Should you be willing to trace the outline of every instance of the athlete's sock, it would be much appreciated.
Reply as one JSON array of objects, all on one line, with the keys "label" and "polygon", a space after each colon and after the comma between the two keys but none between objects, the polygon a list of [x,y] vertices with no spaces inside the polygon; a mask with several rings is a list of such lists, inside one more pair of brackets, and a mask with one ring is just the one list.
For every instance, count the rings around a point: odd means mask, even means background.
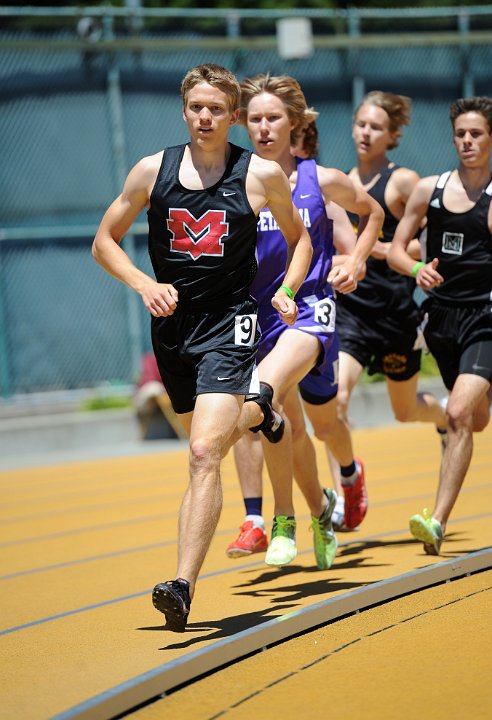
[{"label": "athlete's sock", "polygon": [[358,469],[355,460],[348,466],[340,466],[341,480],[342,486],[349,486],[354,485],[357,479],[358,473]]},{"label": "athlete's sock", "polygon": [[258,527],[264,529],[265,525],[263,517],[260,515],[248,514],[245,518],[245,522],[251,521],[252,522],[254,527]]},{"label": "athlete's sock", "polygon": [[[262,497],[244,498],[244,503],[247,516],[251,515],[252,516],[257,516],[262,517]],[[250,517],[246,519],[251,519]]]}]

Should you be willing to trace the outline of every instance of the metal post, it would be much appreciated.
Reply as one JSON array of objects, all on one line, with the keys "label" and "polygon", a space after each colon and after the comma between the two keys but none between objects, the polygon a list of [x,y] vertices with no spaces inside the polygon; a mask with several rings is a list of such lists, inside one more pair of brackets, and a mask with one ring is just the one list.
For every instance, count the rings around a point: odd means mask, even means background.
[{"label": "metal post", "polygon": [[5,319],[4,286],[5,288],[2,255],[2,248],[0,245],[0,385],[1,395],[5,398],[11,397],[11,378],[6,334],[7,330]]},{"label": "metal post", "polygon": [[[228,12],[226,18],[226,22],[227,38],[234,40],[240,38],[241,32],[241,18],[239,12],[235,11]],[[234,73],[239,72],[243,61],[244,54],[244,50],[240,48],[236,48],[232,53],[231,63],[231,68]]]},{"label": "metal post", "polygon": [[[462,77],[462,93],[463,97],[472,97],[475,93],[474,78],[473,74],[470,70],[470,47],[468,43],[462,43],[460,46]],[[469,14],[465,8],[462,8],[459,13],[458,18],[458,30],[460,34],[469,32],[470,26],[470,18]]]},{"label": "metal post", "polygon": [[[116,58],[112,56],[108,75],[108,99],[114,160],[115,164],[115,174],[116,194],[120,193],[127,175],[126,150],[123,119],[123,109],[120,76]],[[140,309],[139,299],[132,289],[126,288],[129,336],[130,340],[131,370],[133,378],[138,375],[143,348]],[[136,262],[135,235],[130,231],[125,237],[125,250],[132,261]]]},{"label": "metal post", "polygon": [[[354,108],[360,104],[363,98],[365,91],[365,82],[363,77],[359,73],[359,64],[360,48],[348,50],[349,64],[349,70],[352,75],[352,103]],[[357,8],[351,6],[348,10],[348,28],[350,37],[356,37],[360,36],[360,17]]]},{"label": "metal post", "polygon": [[232,11],[227,14],[226,23],[227,21],[227,38],[240,38],[240,14],[236,11]]},{"label": "metal post", "polygon": [[142,7],[141,0],[125,0],[125,7],[129,10],[129,14],[127,18],[127,26],[132,34],[138,34],[144,29],[144,21],[142,15]]}]

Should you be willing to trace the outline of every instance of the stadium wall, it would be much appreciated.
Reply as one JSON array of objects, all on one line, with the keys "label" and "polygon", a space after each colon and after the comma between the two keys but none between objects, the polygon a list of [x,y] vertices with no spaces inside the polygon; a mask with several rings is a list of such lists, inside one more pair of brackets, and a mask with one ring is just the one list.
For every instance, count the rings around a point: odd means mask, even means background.
[{"label": "stadium wall", "polygon": [[[377,88],[411,96],[413,103],[412,121],[392,158],[424,175],[449,169],[455,163],[448,112],[449,104],[459,96],[492,93],[492,45],[482,30],[473,31],[456,16],[457,30],[452,33],[377,35],[362,32],[330,37],[314,36],[313,51],[307,58],[289,59],[279,57],[275,37],[252,38],[224,36],[223,42],[177,37],[134,36],[111,34],[111,45],[83,42],[67,29],[38,32],[10,27],[0,33],[0,149],[1,163],[0,226],[0,397],[6,400],[18,394],[134,383],[142,353],[150,348],[149,319],[136,295],[106,275],[91,259],[91,241],[103,212],[117,194],[128,171],[139,158],[187,139],[179,95],[180,80],[190,67],[203,62],[217,62],[233,69],[239,78],[262,72],[287,73],[299,79],[309,102],[319,111],[320,163],[346,170],[354,163],[350,118],[363,93]],[[143,214],[124,244],[138,265],[151,272],[146,250],[146,218]],[[249,145],[244,128],[232,128],[231,141]],[[492,21],[492,5],[487,16],[481,11],[482,23]]]}]

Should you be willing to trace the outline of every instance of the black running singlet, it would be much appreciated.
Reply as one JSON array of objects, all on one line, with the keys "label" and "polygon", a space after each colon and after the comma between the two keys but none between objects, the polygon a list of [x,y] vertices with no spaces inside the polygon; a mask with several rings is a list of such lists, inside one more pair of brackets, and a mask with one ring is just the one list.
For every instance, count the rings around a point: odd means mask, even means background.
[{"label": "black running singlet", "polygon": [[167,148],[151,195],[148,213],[149,233],[149,253],[157,282],[170,283],[178,290],[180,301],[226,301],[230,303],[246,295],[256,271],[255,251],[257,234],[257,219],[247,199],[245,183],[252,152],[229,143],[230,155],[224,174],[214,186],[198,190],[187,189],[179,182],[179,171],[186,145]]},{"label": "black running singlet", "polygon": [[[379,317],[389,315],[402,315],[406,317],[416,311],[416,306],[412,298],[412,294],[415,284],[413,279],[402,275],[392,270],[388,265],[385,259],[379,259],[369,256],[366,262],[366,277],[358,283],[357,289],[351,293],[337,296],[337,302],[344,306],[349,312],[367,317],[375,314]],[[367,192],[380,204],[384,212],[384,221],[378,240],[385,243],[392,241],[399,221],[391,212],[385,203],[385,193],[387,185],[392,173],[401,166],[392,163],[388,167],[381,171],[379,179]],[[358,220],[356,215],[348,214],[355,228]]]},{"label": "black running singlet", "polygon": [[451,174],[450,170],[439,177],[430,201],[427,214],[427,232],[425,250],[426,261],[439,258],[438,272],[444,277],[444,282],[427,293],[438,302],[455,305],[489,302],[492,298],[492,235],[488,226],[489,207],[492,199],[492,180],[488,185],[475,205],[468,211],[461,213],[451,212],[443,206],[443,196],[444,188]]}]

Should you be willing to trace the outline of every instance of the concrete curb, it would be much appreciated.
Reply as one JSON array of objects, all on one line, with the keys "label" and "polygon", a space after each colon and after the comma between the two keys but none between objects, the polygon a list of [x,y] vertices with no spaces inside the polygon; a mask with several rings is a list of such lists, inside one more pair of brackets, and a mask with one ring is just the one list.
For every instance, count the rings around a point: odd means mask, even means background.
[{"label": "concrete curb", "polygon": [[[37,400],[29,414],[29,403],[17,407],[5,404],[0,409],[0,469],[8,469],[37,464],[46,464],[108,456],[166,451],[182,447],[187,441],[167,440],[140,441],[139,426],[135,411],[131,408],[85,412],[75,409],[74,401],[65,396],[65,404],[48,399],[45,406]],[[394,424],[395,422],[389,401],[385,383],[381,382],[357,387],[353,395],[351,405],[351,420],[354,428],[371,427]],[[445,396],[446,392],[440,378],[424,378],[419,385],[419,391],[426,390],[440,397]]]},{"label": "concrete curb", "polygon": [[162,696],[179,686],[193,681],[203,674],[212,672],[225,665],[236,661],[300,634],[307,632],[345,616],[420,590],[489,568],[492,562],[492,550],[488,548],[461,557],[439,562],[429,567],[422,568],[339,595],[306,608],[296,610],[247,630],[235,634],[156,668],[108,690],[66,711],[54,716],[51,720],[107,720],[137,707],[141,704]]}]

